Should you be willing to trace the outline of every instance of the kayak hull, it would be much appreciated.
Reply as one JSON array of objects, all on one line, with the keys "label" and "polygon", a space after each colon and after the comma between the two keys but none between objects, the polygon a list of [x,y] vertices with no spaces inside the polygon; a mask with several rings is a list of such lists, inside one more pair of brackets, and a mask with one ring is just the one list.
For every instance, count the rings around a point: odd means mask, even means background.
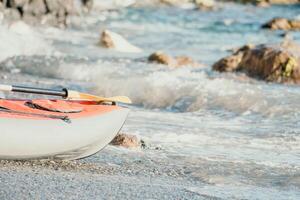
[{"label": "kayak hull", "polygon": [[62,120],[37,119],[23,118],[0,118],[0,125],[1,129],[0,134],[0,159],[11,159],[15,160],[32,159],[53,159],[72,160],[86,157],[96,153],[107,145],[117,134],[123,125],[128,115],[129,109],[116,106],[110,106],[114,108],[110,111],[96,115],[72,118],[68,123]]}]

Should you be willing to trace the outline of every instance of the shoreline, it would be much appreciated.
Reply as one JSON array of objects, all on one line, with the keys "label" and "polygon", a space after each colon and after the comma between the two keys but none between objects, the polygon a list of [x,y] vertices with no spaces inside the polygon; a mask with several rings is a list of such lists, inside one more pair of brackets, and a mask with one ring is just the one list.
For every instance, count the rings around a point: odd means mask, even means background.
[{"label": "shoreline", "polygon": [[[165,173],[163,174],[155,173],[155,167],[153,166],[148,169],[136,167],[131,164],[122,164],[118,165],[110,163],[106,163],[104,158],[101,163],[85,161],[86,159],[75,161],[54,161],[50,160],[20,161],[0,161],[0,187],[5,189],[0,192],[0,199],[40,198],[53,199],[141,199],[147,198],[152,199],[205,199],[209,197],[209,199],[218,199],[187,190],[201,183],[191,180]],[[96,157],[110,153],[105,150],[93,155]],[[132,156],[138,152],[132,151]],[[142,156],[140,162],[144,162]]]},{"label": "shoreline", "polygon": [[198,199],[203,196],[186,190],[185,187],[191,187],[195,185],[176,186],[179,182],[159,178],[153,179],[142,177],[135,177],[116,175],[90,174],[90,173],[62,171],[42,170],[18,170],[12,169],[5,171],[0,168],[0,187],[6,188],[0,192],[0,198],[3,199],[37,198],[56,199],[97,199],[102,198],[107,199],[140,199],[142,198],[167,199],[171,198],[176,199]]}]

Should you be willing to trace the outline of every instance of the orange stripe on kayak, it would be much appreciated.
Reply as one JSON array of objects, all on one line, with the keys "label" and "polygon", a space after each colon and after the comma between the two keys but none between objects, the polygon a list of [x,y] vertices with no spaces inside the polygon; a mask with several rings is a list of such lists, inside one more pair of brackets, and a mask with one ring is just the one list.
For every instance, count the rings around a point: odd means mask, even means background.
[{"label": "orange stripe on kayak", "polygon": [[[25,112],[29,115],[23,115],[12,113],[0,112],[0,118],[36,119],[52,119],[48,118],[36,116],[30,116],[30,114],[54,115],[61,116],[66,116],[71,119],[87,117],[104,114],[111,111],[120,109],[122,108],[117,106],[111,105],[98,105],[95,101],[63,100],[8,100],[0,99],[0,106],[8,109],[12,111]],[[41,105],[41,106],[56,110],[64,110],[69,111],[73,109],[76,110],[80,109],[82,111],[78,113],[68,113],[54,112],[31,108],[24,104],[29,101]]]}]

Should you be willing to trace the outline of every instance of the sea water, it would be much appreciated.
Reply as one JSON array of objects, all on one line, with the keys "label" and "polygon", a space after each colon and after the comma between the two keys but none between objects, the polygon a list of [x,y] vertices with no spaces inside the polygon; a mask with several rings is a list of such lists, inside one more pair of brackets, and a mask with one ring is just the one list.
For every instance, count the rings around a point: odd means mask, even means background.
[{"label": "sea water", "polygon": [[[127,95],[133,100],[130,114],[122,132],[136,135],[144,140],[148,146],[143,152],[145,157],[153,159],[163,159],[162,165],[167,164],[183,170],[182,177],[199,183],[185,189],[210,197],[230,199],[300,199],[300,88],[296,85],[285,85],[260,81],[245,77],[243,74],[220,74],[211,70],[212,64],[222,57],[230,54],[231,50],[246,44],[278,43],[282,41],[283,31],[270,31],[261,29],[262,24],[275,17],[300,18],[300,6],[274,6],[267,8],[259,8],[249,5],[223,4],[220,9],[213,11],[187,10],[171,7],[149,8],[130,8],[107,12],[93,12],[86,16],[71,17],[69,28],[59,29],[52,27],[28,27],[23,24],[9,24],[3,21],[0,27],[1,44],[0,49],[1,71],[16,75],[19,84],[31,84],[35,83],[51,87],[59,87],[66,85],[71,88],[104,96]],[[123,53],[102,48],[98,45],[100,33],[105,28],[120,34],[133,44],[143,49],[142,53],[135,54]],[[191,67],[175,68],[146,62],[148,56],[156,50],[162,50],[173,56],[186,55],[203,64],[200,68]],[[290,32],[289,36],[300,43],[300,32]],[[97,163],[101,157],[101,152],[88,159]],[[3,77],[4,83],[12,81]],[[149,165],[159,165],[158,161]],[[126,152],[121,155],[126,157]]]}]

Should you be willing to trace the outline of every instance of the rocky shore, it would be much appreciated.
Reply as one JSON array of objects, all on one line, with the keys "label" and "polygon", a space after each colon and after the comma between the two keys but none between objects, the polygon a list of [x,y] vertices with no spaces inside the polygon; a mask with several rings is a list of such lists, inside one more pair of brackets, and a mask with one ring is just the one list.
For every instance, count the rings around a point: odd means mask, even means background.
[{"label": "rocky shore", "polygon": [[53,25],[58,26],[63,26],[67,25],[67,17],[71,15],[77,14],[85,9],[89,9],[91,6],[91,2],[88,0],[81,0],[80,2],[75,0],[32,0],[34,1],[26,0],[0,0],[0,11],[2,10],[5,17],[11,20],[17,20],[21,19],[31,24],[37,24],[37,23]]},{"label": "rocky shore", "polygon": [[214,64],[212,68],[217,71],[222,72],[243,72],[252,77],[267,81],[282,83],[300,83],[300,62],[299,55],[300,45],[290,42],[286,42],[278,45],[261,45],[253,46],[249,45],[242,47],[236,51],[231,55],[227,57],[223,58]]},{"label": "rocky shore", "polygon": [[[101,11],[119,9],[130,6],[133,7],[145,7],[150,6],[155,7],[161,5],[174,6],[185,9],[213,10],[217,9],[222,2],[227,2],[229,1],[200,0],[144,0],[140,1],[130,0],[122,2],[116,1],[85,0],[31,0],[33,1],[25,0],[0,0],[0,10],[4,15],[4,17],[12,21],[21,19],[31,24],[48,24],[48,25],[64,27],[68,25],[68,16],[75,15],[80,15],[94,9]],[[264,28],[279,29],[299,29],[299,21],[277,18],[263,25]],[[249,3],[260,6],[266,6],[272,4],[296,4],[300,2],[297,0],[267,0],[265,1],[249,0],[236,1],[232,0],[232,2],[245,3]]]}]

